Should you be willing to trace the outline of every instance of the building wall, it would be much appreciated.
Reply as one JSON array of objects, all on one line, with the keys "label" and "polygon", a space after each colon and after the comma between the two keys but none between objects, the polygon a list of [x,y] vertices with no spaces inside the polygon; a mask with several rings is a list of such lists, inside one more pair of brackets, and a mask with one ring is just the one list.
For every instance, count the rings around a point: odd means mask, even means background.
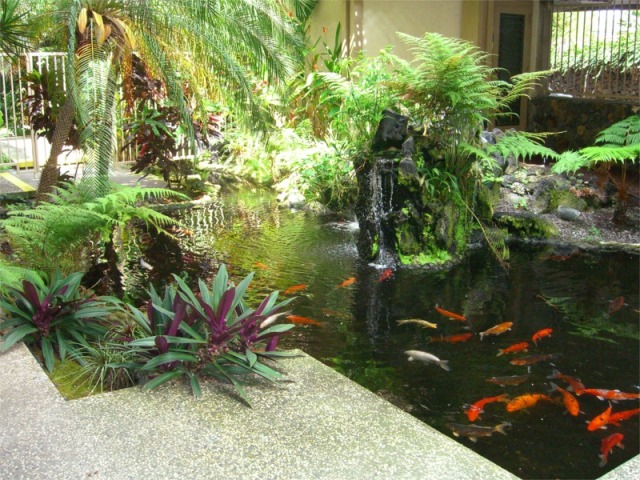
[{"label": "building wall", "polygon": [[390,45],[395,45],[394,52],[405,58],[410,58],[408,50],[395,33],[401,32],[421,38],[425,32],[434,32],[453,37],[461,37],[461,22],[464,0],[432,0],[428,1],[412,0],[364,0],[362,17],[363,23],[363,49],[367,55],[375,55],[382,49]]},{"label": "building wall", "polygon": [[309,38],[313,43],[319,38],[333,48],[336,29],[339,23],[341,27],[341,36],[343,40],[348,36],[351,20],[347,14],[350,2],[346,0],[319,0],[318,4],[315,9],[312,15],[309,28]]}]

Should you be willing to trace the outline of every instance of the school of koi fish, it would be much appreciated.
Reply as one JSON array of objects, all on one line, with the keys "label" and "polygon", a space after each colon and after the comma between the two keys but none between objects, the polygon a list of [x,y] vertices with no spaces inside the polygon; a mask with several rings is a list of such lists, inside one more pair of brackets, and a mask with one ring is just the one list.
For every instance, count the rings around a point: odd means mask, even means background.
[{"label": "school of koi fish", "polygon": [[[609,403],[605,409],[586,422],[586,431],[591,432],[598,432],[610,426],[619,427],[621,422],[640,414],[640,408],[613,410],[612,402],[640,400],[640,393],[630,392],[623,392],[617,389],[586,388],[578,378],[565,375],[553,368],[549,378],[549,392],[528,392],[513,396],[506,393],[482,398],[462,407],[470,424],[451,423],[447,424],[455,437],[466,437],[473,442],[477,442],[478,438],[490,436],[495,432],[507,435],[505,428],[513,425],[508,421],[492,426],[482,426],[475,423],[485,411],[487,405],[495,403],[504,403],[506,414],[533,409],[540,401],[561,406],[573,417],[587,414],[580,409],[579,396],[590,395]],[[470,341],[477,335],[481,341],[486,337],[502,335],[512,330],[513,322],[502,322],[480,332],[474,333],[469,332],[445,336],[431,336],[427,342],[440,342],[452,344]],[[527,340],[523,339],[497,351],[496,356],[520,354],[540,346],[544,339],[552,336],[554,329],[546,327],[537,331]],[[606,465],[609,456],[615,447],[623,448],[624,434],[616,432],[602,438],[599,456],[599,467]],[[561,353],[538,353],[530,355],[511,357],[510,364],[530,368],[535,364],[552,361],[561,357]],[[436,365],[447,371],[451,370],[447,360],[441,359],[431,353],[408,349],[405,353],[410,361]],[[283,317],[293,324],[322,327],[323,323],[310,318],[284,312],[265,319],[261,325],[261,329]],[[517,387],[529,378],[528,374],[486,378],[487,382],[503,387]],[[413,318],[396,321],[400,325],[414,325],[430,329],[438,329],[438,324],[423,319]],[[434,311],[448,319],[466,325],[468,321],[466,316],[443,309],[437,304]],[[283,293],[289,295],[302,292],[308,287],[305,283],[288,287]],[[621,296],[610,303],[609,314],[613,314],[625,304]],[[378,278],[377,282],[383,282],[392,277],[394,272],[390,269],[385,269]],[[357,282],[355,277],[351,277],[336,286],[345,289]],[[564,388],[556,384],[553,380],[566,384]],[[256,266],[267,268],[261,264]]]},{"label": "school of koi fish", "polygon": [[[581,415],[585,415],[586,431],[591,432],[600,432],[610,426],[620,427],[620,423],[640,414],[640,408],[618,408],[618,403],[625,401],[639,401],[640,393],[634,392],[624,392],[617,389],[588,388],[577,378],[563,374],[554,368],[548,378],[548,391],[523,392],[517,395],[505,393],[479,399],[463,407],[470,424],[447,423],[455,437],[466,437],[473,442],[477,442],[478,438],[490,436],[495,432],[507,435],[505,428],[511,426],[509,420],[494,426],[482,426],[475,423],[489,404],[505,403],[506,416],[533,409],[540,402],[546,402],[564,408],[569,415],[577,418]],[[459,334],[448,336],[432,336],[428,342],[444,342],[453,344],[472,340],[477,335],[481,341],[488,336],[501,335],[511,330],[514,322],[503,322],[481,332]],[[520,339],[506,348],[498,349],[497,356],[511,355],[528,352],[530,348],[538,348],[544,343],[544,339],[552,336],[553,328],[543,328],[534,333],[530,339]],[[604,467],[615,446],[623,448],[624,434],[615,432],[602,438],[599,456],[599,466]],[[528,370],[536,363],[554,361],[562,356],[558,353],[537,353],[531,355],[512,357],[509,364],[519,366],[526,366]],[[445,370],[451,370],[447,360],[443,360],[430,353],[416,350],[409,350],[405,352],[410,361],[439,365]],[[528,374],[486,378],[486,381],[502,387],[515,387],[525,382],[529,375]],[[601,401],[608,401],[607,407],[601,411],[585,413],[581,410],[579,396],[594,396]],[[450,320],[467,323],[465,316],[444,309],[436,305],[435,311]],[[399,325],[412,324],[435,329],[437,324],[420,319],[398,320]],[[619,308],[623,301],[615,300],[615,308]],[[576,428],[585,428],[582,423],[576,423]],[[564,386],[560,386],[554,382],[562,382]]]}]

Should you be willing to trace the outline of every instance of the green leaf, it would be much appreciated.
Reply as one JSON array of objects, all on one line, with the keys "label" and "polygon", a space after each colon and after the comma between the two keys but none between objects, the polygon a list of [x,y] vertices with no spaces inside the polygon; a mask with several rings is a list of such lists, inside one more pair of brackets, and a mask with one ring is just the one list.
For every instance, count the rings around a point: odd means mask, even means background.
[{"label": "green leaf", "polygon": [[152,359],[143,366],[142,370],[152,370],[164,364],[176,361],[183,362],[197,362],[198,358],[194,355],[189,353],[177,352],[171,351],[157,356]]},{"label": "green leaf", "polygon": [[296,327],[295,326],[294,324],[276,324],[259,333],[259,338],[266,336],[267,334],[276,333],[282,333],[290,330]]},{"label": "green leaf", "polygon": [[4,352],[11,348],[15,343],[20,341],[26,336],[32,333],[38,332],[37,328],[31,325],[24,325],[14,329],[7,335],[3,337],[3,341],[0,347],[0,351]]},{"label": "green leaf", "polygon": [[216,362],[211,365],[219,371],[221,375],[232,383],[236,391],[241,398],[251,409],[252,406],[247,395],[242,386],[237,380],[227,373],[223,367]]},{"label": "green leaf", "polygon": [[187,371],[185,372],[189,378],[191,387],[193,393],[196,398],[201,398],[202,396],[202,392],[199,381],[197,377],[193,372]]},{"label": "green leaf", "polygon": [[248,349],[247,349],[245,353],[246,358],[250,368],[252,368],[257,361],[258,359],[257,355],[252,351]]},{"label": "green leaf", "polygon": [[47,370],[51,372],[53,369],[55,361],[54,351],[51,342],[48,337],[43,337],[41,343],[42,352]]},{"label": "green leaf", "polygon": [[146,383],[143,388],[146,390],[151,390],[175,378],[184,374],[185,372],[181,370],[173,370],[159,375]]}]

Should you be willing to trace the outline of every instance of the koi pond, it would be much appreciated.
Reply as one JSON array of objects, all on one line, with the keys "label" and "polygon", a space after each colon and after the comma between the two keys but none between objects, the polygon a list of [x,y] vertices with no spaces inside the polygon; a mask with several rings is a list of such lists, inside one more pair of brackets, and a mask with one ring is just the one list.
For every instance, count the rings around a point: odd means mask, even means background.
[{"label": "koi pond", "polygon": [[[231,276],[239,279],[255,271],[250,290],[252,307],[274,289],[297,296],[289,310],[308,319],[280,343],[281,348],[299,348],[402,409],[522,478],[596,479],[640,452],[638,411],[616,425],[590,431],[587,424],[612,406],[611,414],[639,409],[639,324],[640,256],[627,253],[596,254],[565,246],[512,246],[508,271],[481,248],[461,264],[443,272],[417,267],[399,267],[391,272],[358,259],[355,244],[357,225],[353,220],[326,218],[279,208],[271,195],[253,192],[175,213],[186,227],[176,232],[178,240],[144,234],[129,244],[130,258],[125,267],[127,292],[141,291],[151,281],[159,287],[176,272],[194,283],[197,278],[213,278],[220,263],[227,264]],[[614,433],[622,433],[624,449],[614,447],[601,467],[601,441]],[[407,350],[424,351],[448,362],[449,372],[436,364],[408,360]],[[502,395],[497,402],[486,402],[477,420],[470,422],[468,407],[479,400]],[[636,399],[600,399],[592,389],[621,390]],[[568,392],[580,403],[577,417],[569,413],[561,390],[552,391],[554,384]],[[526,395],[542,395],[528,408],[529,396],[507,409],[505,401]],[[506,322],[513,324],[498,335],[478,334]],[[435,307],[464,316],[464,321],[440,314]],[[553,329],[534,344],[531,337],[542,329]],[[420,319],[436,324],[437,328],[426,327],[407,319]],[[495,428],[499,426],[506,433],[475,429],[475,425]],[[499,355],[500,350],[527,341],[528,352],[521,345]],[[140,268],[140,257],[153,266],[153,270]]]}]

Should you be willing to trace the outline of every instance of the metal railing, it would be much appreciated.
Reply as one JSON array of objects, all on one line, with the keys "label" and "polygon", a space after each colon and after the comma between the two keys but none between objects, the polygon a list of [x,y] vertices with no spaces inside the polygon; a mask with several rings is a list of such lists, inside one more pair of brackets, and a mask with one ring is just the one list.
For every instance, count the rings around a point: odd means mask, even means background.
[{"label": "metal railing", "polygon": [[[19,169],[32,168],[37,172],[49,157],[51,147],[46,138],[39,136],[32,128],[29,122],[26,102],[33,93],[28,80],[29,74],[35,70],[42,74],[49,71],[57,86],[66,91],[65,76],[65,53],[55,52],[34,52],[22,54],[18,60],[12,62],[8,57],[0,54],[0,168],[7,167]],[[133,162],[138,155],[137,145],[130,145],[123,149],[127,134],[122,128],[123,121],[118,122],[116,157],[116,162]],[[82,151],[67,149],[58,157],[58,163],[82,163]],[[187,146],[181,146],[174,158],[176,160],[193,159],[195,155]],[[122,120],[124,105],[118,114]]]},{"label": "metal railing", "polygon": [[550,54],[550,66],[556,70],[549,83],[550,92],[585,98],[619,99],[640,101],[640,4],[637,0],[581,1],[568,1],[556,0],[553,7],[552,20],[552,34]]}]

